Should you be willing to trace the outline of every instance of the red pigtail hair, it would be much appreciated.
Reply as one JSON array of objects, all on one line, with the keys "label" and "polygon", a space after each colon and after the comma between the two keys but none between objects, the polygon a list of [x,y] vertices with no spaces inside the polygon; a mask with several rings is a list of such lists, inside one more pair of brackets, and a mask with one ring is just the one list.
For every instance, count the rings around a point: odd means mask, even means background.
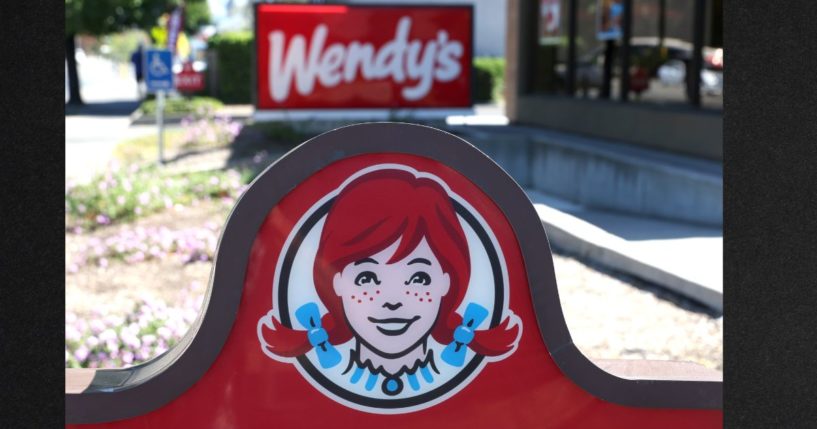
[{"label": "red pigtail hair", "polygon": [[[285,357],[295,357],[300,356],[308,352],[312,347],[307,337],[307,331],[288,328],[282,325],[280,321],[274,316],[268,316],[268,320],[271,320],[272,327],[267,323],[262,323],[260,328],[261,336],[264,342],[264,347],[270,352],[278,356]],[[336,324],[334,318],[328,313],[321,318],[321,324],[322,328],[327,330],[330,338],[329,343],[336,344],[332,339]]]},{"label": "red pigtail hair", "polygon": [[[511,351],[515,346],[521,333],[519,323],[514,323],[511,326],[512,320],[516,316],[508,316],[496,327],[488,329],[474,331],[474,339],[467,345],[478,354],[486,356],[501,356]],[[453,341],[453,330],[462,323],[462,317],[453,312],[448,324],[451,329],[451,341]]]}]

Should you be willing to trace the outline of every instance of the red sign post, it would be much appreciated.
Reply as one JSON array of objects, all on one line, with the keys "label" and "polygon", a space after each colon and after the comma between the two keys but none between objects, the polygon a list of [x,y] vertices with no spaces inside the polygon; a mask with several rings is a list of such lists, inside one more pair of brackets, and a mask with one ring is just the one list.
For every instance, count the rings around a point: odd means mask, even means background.
[{"label": "red sign post", "polygon": [[204,78],[204,74],[194,70],[191,63],[189,61],[183,65],[183,69],[175,76],[176,89],[181,92],[194,92],[203,90],[205,85]]},{"label": "red sign post", "polygon": [[256,4],[256,73],[257,109],[393,108],[446,108],[471,106],[472,6],[421,6],[284,5]]}]

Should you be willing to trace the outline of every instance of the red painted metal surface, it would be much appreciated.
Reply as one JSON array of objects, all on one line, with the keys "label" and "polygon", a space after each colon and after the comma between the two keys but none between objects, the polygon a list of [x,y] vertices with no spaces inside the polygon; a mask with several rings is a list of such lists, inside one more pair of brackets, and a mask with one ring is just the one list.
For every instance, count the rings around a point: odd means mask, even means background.
[{"label": "red painted metal surface", "polygon": [[257,104],[259,109],[297,108],[415,108],[470,107],[471,101],[472,11],[470,7],[403,7],[322,5],[258,5],[256,12]]},{"label": "red painted metal surface", "polygon": [[[368,154],[341,160],[323,169],[295,188],[271,210],[257,235],[251,255],[239,311],[228,340],[218,358],[206,374],[191,388],[172,402],[150,413],[131,419],[95,425],[70,425],[76,428],[300,428],[365,428],[382,427],[397,428],[436,427],[459,428],[722,428],[722,410],[685,410],[637,408],[621,406],[595,398],[577,386],[560,371],[549,355],[538,328],[523,262],[514,232],[498,207],[472,183],[455,171],[431,159],[401,154]],[[490,363],[463,389],[444,401],[423,410],[403,414],[387,415],[359,411],[337,402],[319,391],[291,364],[272,360],[261,351],[255,324],[270,308],[276,264],[285,241],[298,220],[322,197],[337,187],[352,174],[368,166],[381,163],[398,163],[435,174],[446,182],[454,192],[464,197],[483,217],[495,234],[507,265],[510,294],[509,306],[520,318],[524,328],[517,350],[504,360]]]}]

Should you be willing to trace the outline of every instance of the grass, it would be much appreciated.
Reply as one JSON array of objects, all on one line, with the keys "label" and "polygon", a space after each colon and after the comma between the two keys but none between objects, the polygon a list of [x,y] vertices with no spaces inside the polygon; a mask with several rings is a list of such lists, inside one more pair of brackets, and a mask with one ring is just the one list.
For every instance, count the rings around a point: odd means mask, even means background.
[{"label": "grass", "polygon": [[[213,111],[223,107],[223,103],[216,99],[208,97],[203,97],[193,96],[195,97],[172,98],[166,99],[164,111],[166,115],[179,115],[197,113],[209,110]],[[156,112],[156,99],[145,100],[140,107],[144,115],[154,115]]]},{"label": "grass", "polygon": [[[153,134],[124,141],[118,144],[114,149],[113,154],[114,158],[124,164],[141,164],[152,161],[158,160],[158,136]],[[165,156],[170,153],[180,150],[183,146],[185,131],[181,129],[165,130],[164,141],[164,148]]]}]

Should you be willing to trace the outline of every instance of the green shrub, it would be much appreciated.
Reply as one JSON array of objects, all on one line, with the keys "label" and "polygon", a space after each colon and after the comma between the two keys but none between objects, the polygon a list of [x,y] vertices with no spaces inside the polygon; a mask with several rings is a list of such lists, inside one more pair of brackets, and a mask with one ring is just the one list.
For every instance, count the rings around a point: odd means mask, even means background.
[{"label": "green shrub", "polygon": [[221,170],[180,173],[174,173],[163,168],[152,166],[140,169],[134,166],[128,170],[115,166],[104,173],[96,176],[88,183],[75,186],[67,184],[65,192],[66,228],[80,227],[90,229],[115,223],[131,221],[139,217],[171,208],[179,204],[185,206],[190,205],[195,200],[219,199],[224,197],[235,198],[240,194],[245,176],[242,171],[230,170]]},{"label": "green shrub", "polygon": [[502,97],[502,93],[504,86],[504,80],[505,62],[504,58],[498,57],[476,57],[473,62],[475,73],[475,101],[482,102],[494,100],[499,101]]},{"label": "green shrub", "polygon": [[253,128],[259,131],[268,139],[276,142],[285,143],[291,143],[295,144],[301,142],[307,138],[307,134],[300,132],[287,123],[272,121],[268,122],[259,122],[252,125]]},{"label": "green shrub", "polygon": [[215,35],[208,42],[209,49],[215,51],[217,59],[216,71],[217,75],[217,85],[218,97],[226,103],[250,103],[252,99],[252,91],[251,84],[252,78],[253,34],[247,30],[239,32],[232,32]]},{"label": "green shrub", "polygon": [[[164,111],[165,115],[177,115],[197,113],[204,111],[212,111],[223,107],[223,103],[216,99],[208,97],[192,97],[188,98],[169,98],[165,100],[165,106]],[[156,111],[156,99],[150,99],[145,101],[141,104],[140,108],[145,115],[155,115]]]}]

